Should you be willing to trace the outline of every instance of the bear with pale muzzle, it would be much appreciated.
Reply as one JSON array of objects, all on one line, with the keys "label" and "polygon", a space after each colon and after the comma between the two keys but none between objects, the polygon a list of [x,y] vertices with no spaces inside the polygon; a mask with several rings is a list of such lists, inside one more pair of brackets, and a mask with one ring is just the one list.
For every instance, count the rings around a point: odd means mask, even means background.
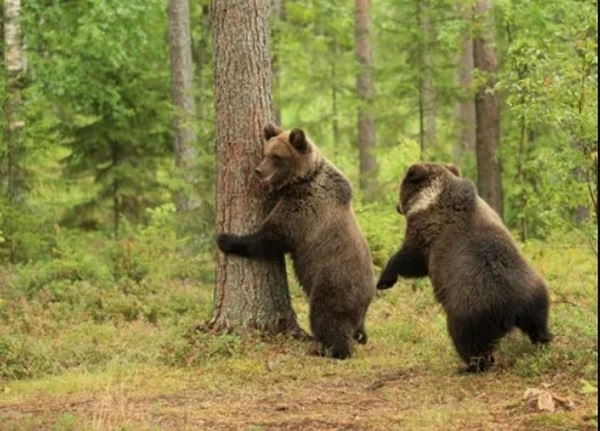
[{"label": "bear with pale muzzle", "polygon": [[442,305],[447,317],[447,327],[457,352],[466,364],[465,372],[477,372],[487,370],[494,362],[493,352],[498,341],[514,327],[521,329],[533,343],[549,343],[553,337],[548,328],[549,299],[545,282],[527,262],[519,250],[517,245],[497,214],[477,194],[475,186],[470,180],[461,178],[457,166],[437,163],[416,163],[409,168],[401,183],[398,210],[407,220],[404,242],[398,252],[390,258],[377,283],[377,289],[389,289],[395,284],[399,276],[408,278],[429,277],[433,286],[435,298]]}]

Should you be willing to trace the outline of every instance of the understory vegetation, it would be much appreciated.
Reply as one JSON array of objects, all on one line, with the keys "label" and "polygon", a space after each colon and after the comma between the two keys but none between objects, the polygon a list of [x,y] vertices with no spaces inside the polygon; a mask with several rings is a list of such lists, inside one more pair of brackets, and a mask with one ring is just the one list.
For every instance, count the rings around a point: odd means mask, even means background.
[{"label": "understory vegetation", "polygon": [[[368,345],[357,345],[352,360],[338,361],[312,356],[310,343],[248,331],[210,332],[206,327],[213,314],[216,252],[214,71],[210,0],[189,1],[192,53],[190,68],[194,109],[184,122],[191,131],[189,168],[175,161],[173,116],[180,113],[171,99],[167,2],[163,0],[35,0],[19,2],[3,0],[3,6],[20,4],[20,16],[2,15],[5,28],[20,24],[21,44],[5,36],[0,92],[4,116],[0,116],[0,291],[0,430],[157,429],[518,429],[597,429],[598,297],[597,175],[598,171],[597,0],[494,0],[486,22],[470,12],[486,1],[415,0],[380,0],[369,2],[373,64],[359,63],[355,50],[354,0],[275,0],[270,24],[274,106],[282,128],[301,127],[352,183],[354,211],[368,241],[377,273],[403,241],[405,219],[396,213],[399,181],[409,165],[420,160],[454,163],[477,184],[478,171],[475,117],[468,123],[460,110],[480,92],[497,97],[499,141],[496,154],[505,222],[527,258],[547,281],[551,297],[550,328],[557,338],[548,347],[535,347],[517,330],[501,341],[495,367],[485,375],[463,376],[457,372],[460,361],[447,334],[445,317],[427,280],[402,280],[391,290],[378,293],[367,315]],[[485,30],[492,30],[498,70],[483,72],[464,62],[464,51]],[[373,169],[362,177],[357,113],[364,108],[373,122]],[[288,279],[299,324],[308,331],[307,304],[288,261]],[[356,94],[357,75],[368,68],[374,85],[371,97]],[[552,394],[553,406],[523,397],[529,388]],[[9,67],[9,53],[17,53],[20,70]],[[361,188],[361,179],[369,177],[375,186]],[[181,210],[180,196],[188,198],[189,210]],[[460,78],[469,67],[470,82]]]},{"label": "understory vegetation", "polygon": [[[572,235],[524,244],[524,252],[548,281],[552,297],[550,325],[557,338],[548,348],[533,347],[525,336],[516,330],[500,344],[497,366],[485,378],[459,375],[460,362],[446,333],[444,313],[434,301],[429,281],[401,281],[394,289],[378,295],[368,314],[369,344],[356,346],[353,360],[341,362],[310,355],[310,344],[281,336],[274,339],[255,334],[205,332],[202,328],[212,313],[211,255],[183,255],[172,221],[175,212],[167,208],[152,214],[150,224],[142,231],[125,233],[117,243],[90,234],[83,254],[79,234],[75,245],[68,231],[60,231],[51,264],[17,264],[4,273],[0,290],[0,416],[15,429],[47,427],[54,429],[152,429],[160,419],[186,429],[209,424],[220,430],[256,423],[265,426],[284,423],[289,410],[319,395],[302,392],[312,385],[339,389],[340,381],[349,385],[343,393],[384,397],[385,413],[374,417],[367,413],[357,424],[367,429],[385,429],[392,423],[435,428],[447,422],[458,428],[462,422],[481,425],[519,423],[531,429],[593,427],[597,420],[597,267],[593,250],[581,238]],[[391,253],[402,227],[402,218],[385,214],[379,222],[393,232],[366,231],[382,258]],[[528,387],[548,389],[573,405],[553,412],[538,411],[521,398]],[[181,406],[180,393],[194,394],[212,406],[210,399],[235,400],[237,392],[254,388],[245,404],[236,404],[230,416],[218,409],[195,410],[199,402]],[[299,287],[290,276],[294,308],[303,327],[308,330],[307,305]],[[326,408],[321,426],[342,427],[347,419]],[[287,419],[298,426],[314,417],[306,412]],[[279,399],[289,391],[301,393],[299,401]],[[487,387],[488,403],[479,399],[480,384]],[[458,397],[452,409],[444,401],[451,393]],[[279,404],[269,406],[259,401],[270,396]],[[403,421],[391,420],[388,414],[402,412]],[[359,218],[374,216],[368,209],[360,209]],[[490,417],[492,407],[501,410],[501,415]],[[29,408],[43,403],[42,411],[32,412]],[[330,407],[336,405],[337,394],[332,393]]]}]

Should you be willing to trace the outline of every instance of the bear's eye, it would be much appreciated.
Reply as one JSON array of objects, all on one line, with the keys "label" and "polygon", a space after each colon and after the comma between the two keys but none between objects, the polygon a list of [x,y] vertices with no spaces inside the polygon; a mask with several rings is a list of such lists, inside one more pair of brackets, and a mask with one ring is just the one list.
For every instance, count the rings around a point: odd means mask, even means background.
[{"label": "bear's eye", "polygon": [[273,161],[278,162],[282,160],[282,157],[276,154],[271,155],[270,157]]}]

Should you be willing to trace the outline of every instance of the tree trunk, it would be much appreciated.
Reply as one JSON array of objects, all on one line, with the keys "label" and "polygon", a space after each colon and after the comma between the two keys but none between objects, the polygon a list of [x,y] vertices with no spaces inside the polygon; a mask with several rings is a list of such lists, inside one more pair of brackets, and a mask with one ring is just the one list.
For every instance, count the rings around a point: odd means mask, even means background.
[{"label": "tree trunk", "polygon": [[334,157],[337,157],[338,153],[340,136],[338,112],[338,94],[337,81],[338,77],[337,70],[337,61],[339,53],[339,46],[337,40],[337,36],[333,33],[330,45],[331,57],[331,73],[330,77],[331,87],[332,111],[332,125],[333,147]]},{"label": "tree trunk", "polygon": [[[454,147],[453,156],[455,163],[460,164],[465,151],[474,152],[476,147],[475,112],[474,100],[471,91],[471,87],[473,76],[473,41],[469,31],[462,36],[461,49],[458,68],[458,84],[460,92],[460,98],[457,104],[456,110],[457,132],[457,140]],[[467,21],[471,19],[471,10],[468,6],[461,9],[461,16]]]},{"label": "tree trunk", "polygon": [[[275,115],[275,124],[279,125],[282,121],[280,89],[280,67],[279,62],[278,49],[273,49],[272,58],[272,70],[273,86],[275,109],[274,107]],[[276,28],[280,25],[284,18],[284,5],[283,0],[272,0],[272,14],[273,18],[276,22]],[[279,41],[279,37],[280,30],[274,33],[274,40]]]},{"label": "tree trunk", "polygon": [[526,213],[527,197],[525,173],[527,138],[530,134],[528,133],[524,114],[521,114],[520,123],[520,134],[518,151],[517,170],[517,183],[520,189],[518,198],[519,214],[519,237],[522,242],[525,242],[527,238],[527,218]]},{"label": "tree trunk", "polygon": [[359,67],[356,86],[358,99],[358,137],[359,159],[360,187],[367,201],[372,198],[376,187],[376,177],[377,165],[373,152],[376,142],[376,135],[375,122],[372,112],[372,103],[374,96],[374,87],[371,72],[373,65],[372,54],[371,33],[370,0],[355,0],[355,18],[356,56]]},{"label": "tree trunk", "polygon": [[479,194],[502,218],[503,212],[503,203],[500,166],[497,154],[500,143],[500,122],[498,94],[494,90],[497,62],[496,53],[494,48],[495,40],[495,31],[491,8],[491,0],[479,0],[475,7],[475,19],[479,24],[480,32],[473,38],[473,55],[474,67],[480,70],[487,79],[477,90],[475,97],[476,123],[476,152]]},{"label": "tree trunk", "polygon": [[[271,88],[271,69],[269,51],[268,1],[260,0],[234,1],[214,0],[212,5],[214,60],[216,127],[216,187],[217,231],[244,234],[255,231],[266,216],[265,191],[259,185],[253,171],[262,158],[262,127],[274,118]],[[218,328],[254,328],[270,332],[297,331],[296,317],[291,305],[283,257],[272,261],[246,259],[219,252],[217,258],[214,312],[211,326]]]},{"label": "tree trunk", "polygon": [[22,85],[22,75],[24,71],[24,58],[21,43],[21,29],[20,25],[21,5],[20,0],[5,0],[3,4],[4,34],[4,58],[6,73],[6,90],[4,106],[4,113],[5,119],[4,124],[5,160],[3,168],[6,174],[6,190],[8,198],[14,203],[20,204],[24,202],[26,193],[26,178],[24,164],[26,154],[24,134],[24,120],[21,113],[22,99],[21,93]]},{"label": "tree trunk", "polygon": [[[199,38],[192,41],[193,52],[192,53],[195,66],[195,79],[198,97],[196,101],[198,109],[198,119],[200,126],[201,134],[207,118],[207,105],[204,98],[207,86],[207,81],[203,74],[205,66],[209,63],[208,54],[208,39],[210,36],[210,6],[207,4],[202,4],[201,7],[199,25]],[[203,3],[207,1],[203,0]]]},{"label": "tree trunk", "polygon": [[175,110],[173,123],[174,141],[174,157],[178,183],[176,187],[175,201],[178,212],[187,212],[197,207],[198,203],[194,196],[199,173],[197,163],[196,135],[193,124],[195,113],[195,104],[193,90],[193,78],[192,45],[190,30],[190,21],[188,0],[168,0],[168,31],[171,68],[171,86],[172,100]]},{"label": "tree trunk", "polygon": [[429,16],[426,9],[422,10],[428,6],[423,2],[420,9],[420,28],[423,40],[423,46],[420,54],[422,57],[422,74],[423,78],[422,82],[423,112],[424,117],[423,124],[424,129],[423,132],[424,146],[431,156],[437,153],[436,109],[435,99],[436,98],[433,75],[433,62],[431,41],[432,39],[432,28]]},{"label": "tree trunk", "polygon": [[424,49],[424,42],[421,30],[422,13],[421,0],[416,0],[415,5],[416,9],[415,13],[417,28],[419,32],[417,47],[418,51],[416,55],[417,63],[417,79],[418,101],[419,127],[419,146],[420,150],[419,159],[423,160],[425,156],[425,137],[424,114],[424,102],[423,91],[424,85],[423,68],[424,70],[422,53]]}]

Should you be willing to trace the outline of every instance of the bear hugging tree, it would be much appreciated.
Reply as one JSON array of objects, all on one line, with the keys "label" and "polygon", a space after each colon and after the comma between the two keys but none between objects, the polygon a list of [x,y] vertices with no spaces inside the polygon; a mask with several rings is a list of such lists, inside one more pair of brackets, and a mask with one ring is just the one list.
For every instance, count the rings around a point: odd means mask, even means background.
[{"label": "bear hugging tree", "polygon": [[370,252],[365,239],[360,230],[352,208],[352,190],[349,182],[340,171],[330,163],[299,128],[286,132],[269,123],[264,129],[264,158],[254,171],[267,190],[273,207],[257,232],[244,235],[221,233],[217,238],[218,247],[225,253],[231,253],[250,258],[267,259],[291,253],[295,273],[309,301],[311,331],[321,347],[319,354],[331,353],[333,357],[343,359],[351,356],[352,339],[366,344],[365,318],[368,307],[375,293],[375,283]]},{"label": "bear hugging tree", "polygon": [[465,371],[472,372],[484,371],[494,363],[493,351],[498,340],[516,326],[528,335],[532,343],[549,343],[553,337],[547,328],[549,300],[545,282],[526,261],[499,217],[477,194],[475,186],[470,180],[461,178],[458,168],[452,165],[429,163],[417,163],[410,167],[401,183],[398,211],[406,216],[407,222],[404,243],[398,252],[390,258],[377,284],[378,290],[392,287],[399,277],[430,277],[437,301],[441,303],[446,314],[448,330],[457,351],[467,366]]}]

